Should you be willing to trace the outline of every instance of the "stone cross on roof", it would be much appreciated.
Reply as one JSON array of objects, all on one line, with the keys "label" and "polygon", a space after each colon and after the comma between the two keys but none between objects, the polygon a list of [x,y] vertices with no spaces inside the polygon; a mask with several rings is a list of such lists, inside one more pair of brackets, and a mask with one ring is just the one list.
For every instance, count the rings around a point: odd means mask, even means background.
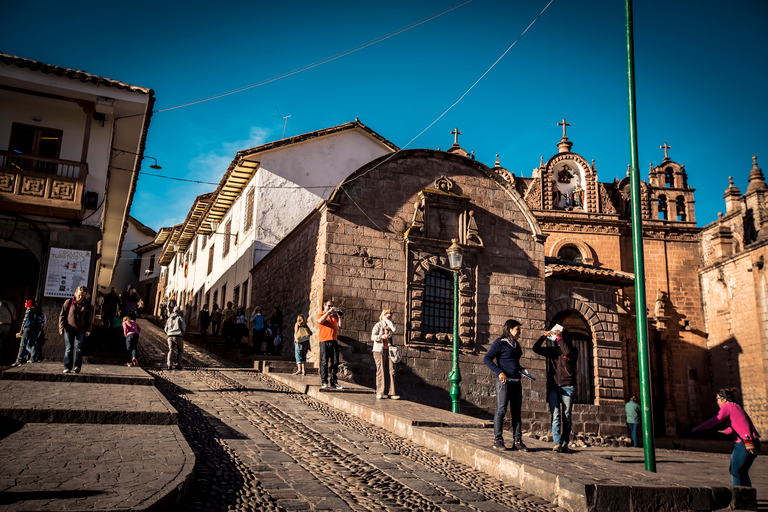
[{"label": "stone cross on roof", "polygon": [[669,147],[665,141],[664,144],[659,148],[664,149],[664,151],[665,155],[664,160],[669,160],[668,153],[668,149],[672,149],[670,145]]},{"label": "stone cross on roof", "polygon": [[567,138],[566,135],[566,127],[571,125],[570,123],[566,123],[566,120],[563,118],[561,122],[557,123],[558,126],[563,126],[563,138]]},{"label": "stone cross on roof", "polygon": [[458,135],[460,135],[463,133],[459,131],[457,127],[452,131],[449,133],[454,134],[454,145],[456,146],[460,145],[458,143]]}]

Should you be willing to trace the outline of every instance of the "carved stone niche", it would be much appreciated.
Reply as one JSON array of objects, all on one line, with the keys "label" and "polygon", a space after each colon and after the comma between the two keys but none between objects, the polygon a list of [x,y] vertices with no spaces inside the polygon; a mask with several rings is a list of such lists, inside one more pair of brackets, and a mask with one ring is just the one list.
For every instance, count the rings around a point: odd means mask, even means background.
[{"label": "carved stone niche", "polygon": [[410,226],[405,233],[405,237],[412,241],[420,239],[431,239],[449,242],[455,238],[460,245],[484,246],[473,211],[470,209],[471,197],[462,194],[454,182],[445,176],[441,176],[433,183],[433,187],[424,189],[419,192],[419,200],[415,203],[413,218]]}]

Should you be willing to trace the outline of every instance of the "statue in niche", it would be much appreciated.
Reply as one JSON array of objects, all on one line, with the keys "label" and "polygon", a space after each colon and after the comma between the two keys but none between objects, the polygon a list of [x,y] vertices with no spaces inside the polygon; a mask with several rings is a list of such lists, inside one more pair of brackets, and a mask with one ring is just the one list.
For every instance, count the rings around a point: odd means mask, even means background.
[{"label": "statue in niche", "polygon": [[570,194],[566,192],[564,195],[565,201],[565,208],[567,209],[571,209],[571,194]]},{"label": "statue in niche", "polygon": [[477,243],[481,246],[484,246],[483,240],[479,235],[479,231],[474,215],[474,211],[469,211],[468,217],[467,228],[467,242],[475,241]]},{"label": "statue in niche", "polygon": [[559,189],[557,183],[553,181],[552,184],[552,196],[553,208],[559,209],[560,207],[561,200],[563,196],[562,192]]},{"label": "statue in niche", "polygon": [[577,182],[573,192],[573,204],[574,208],[582,208],[584,203],[584,191]]},{"label": "statue in niche", "polygon": [[558,181],[561,183],[568,184],[574,178],[574,174],[569,166],[566,163],[558,173]]}]

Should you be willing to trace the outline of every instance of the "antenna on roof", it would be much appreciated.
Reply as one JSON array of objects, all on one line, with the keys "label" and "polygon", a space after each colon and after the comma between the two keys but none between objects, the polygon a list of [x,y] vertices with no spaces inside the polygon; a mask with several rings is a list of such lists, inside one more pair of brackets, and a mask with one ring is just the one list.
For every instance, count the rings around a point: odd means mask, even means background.
[{"label": "antenna on roof", "polygon": [[287,125],[287,119],[291,117],[291,115],[286,116],[282,116],[280,112],[277,108],[276,105],[273,105],[278,113],[278,116],[282,119],[284,120],[284,128],[282,136],[283,140],[285,137],[285,133]]}]

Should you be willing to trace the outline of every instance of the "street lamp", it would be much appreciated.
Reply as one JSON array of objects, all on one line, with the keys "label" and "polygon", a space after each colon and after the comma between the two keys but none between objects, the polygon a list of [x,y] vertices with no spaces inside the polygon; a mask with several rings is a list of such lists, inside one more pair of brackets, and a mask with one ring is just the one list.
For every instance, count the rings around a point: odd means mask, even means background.
[{"label": "street lamp", "polygon": [[448,376],[451,383],[450,394],[452,403],[451,410],[454,413],[459,413],[460,397],[460,390],[459,385],[461,378],[459,367],[459,273],[461,269],[463,254],[463,250],[458,244],[456,239],[452,239],[452,245],[446,250],[448,257],[449,265],[453,274],[453,323],[452,358],[452,369]]}]

